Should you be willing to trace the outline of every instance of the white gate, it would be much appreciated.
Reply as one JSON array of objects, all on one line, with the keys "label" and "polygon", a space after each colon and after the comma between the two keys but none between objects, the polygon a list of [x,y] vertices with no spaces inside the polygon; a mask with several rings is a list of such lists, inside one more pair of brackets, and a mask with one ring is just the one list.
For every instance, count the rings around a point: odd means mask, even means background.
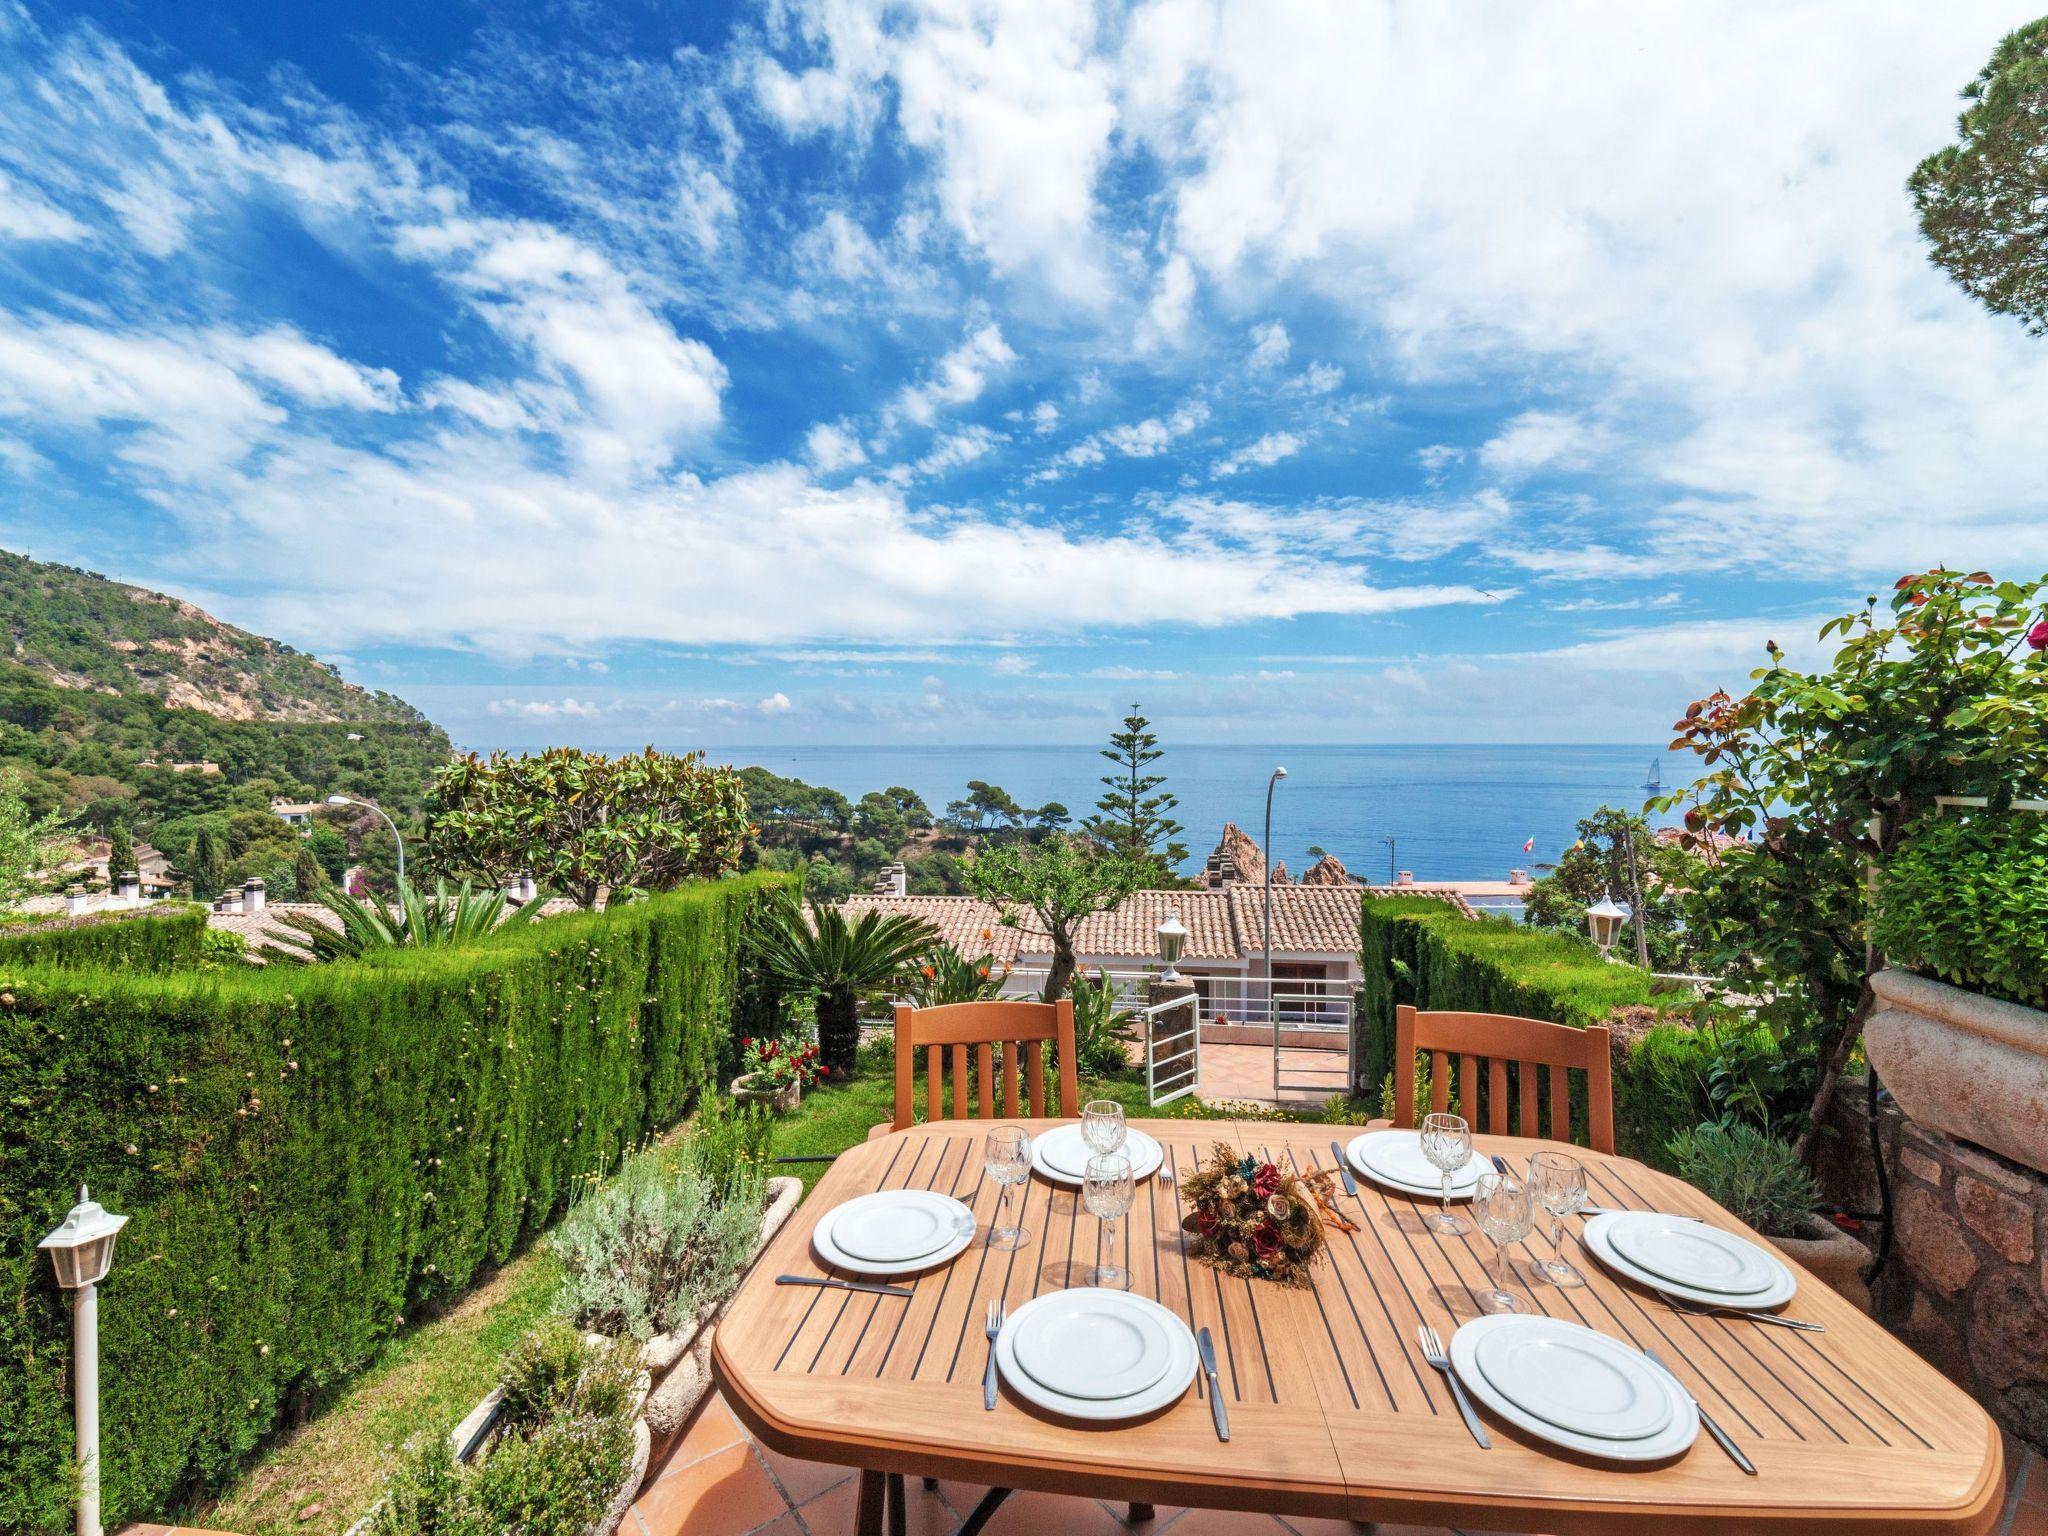
[{"label": "white gate", "polygon": [[1155,1108],[1195,1092],[1200,1072],[1199,998],[1191,994],[1138,1009],[1144,1032],[1146,1073],[1149,1104]]}]

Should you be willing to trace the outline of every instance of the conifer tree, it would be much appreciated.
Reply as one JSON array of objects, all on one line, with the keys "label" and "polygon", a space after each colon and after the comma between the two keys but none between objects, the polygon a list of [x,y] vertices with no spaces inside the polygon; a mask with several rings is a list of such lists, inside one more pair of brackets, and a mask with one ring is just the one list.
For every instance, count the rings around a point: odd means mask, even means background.
[{"label": "conifer tree", "polygon": [[1106,792],[1097,801],[1098,814],[1087,822],[1088,833],[1107,846],[1132,857],[1154,860],[1169,874],[1189,856],[1186,846],[1179,841],[1184,828],[1168,814],[1177,807],[1177,797],[1164,790],[1165,776],[1147,770],[1164,755],[1149,722],[1135,703],[1100,755],[1117,766],[1115,772],[1100,777]]},{"label": "conifer tree", "polygon": [[108,883],[110,888],[116,885],[122,874],[136,872],[136,860],[132,839],[124,822],[116,822],[109,831]]}]

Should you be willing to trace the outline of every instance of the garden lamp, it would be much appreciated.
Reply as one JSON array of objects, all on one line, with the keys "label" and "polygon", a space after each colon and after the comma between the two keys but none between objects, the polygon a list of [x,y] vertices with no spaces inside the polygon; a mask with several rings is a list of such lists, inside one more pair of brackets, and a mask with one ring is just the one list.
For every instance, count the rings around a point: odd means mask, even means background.
[{"label": "garden lamp", "polygon": [[1612,901],[1611,893],[1603,893],[1601,900],[1587,910],[1587,921],[1592,940],[1606,959],[1623,923],[1628,919],[1628,913]]},{"label": "garden lamp", "polygon": [[77,1536],[103,1536],[99,1512],[100,1479],[98,1416],[97,1286],[110,1270],[117,1235],[130,1218],[106,1211],[81,1184],[78,1202],[59,1225],[37,1245],[50,1254],[58,1285],[72,1294],[74,1323],[75,1450],[80,1470]]},{"label": "garden lamp", "polygon": [[334,806],[347,806],[352,805],[372,810],[386,821],[392,831],[397,852],[396,875],[398,885],[402,893],[405,886],[405,853],[403,841],[397,825],[391,816],[375,803],[338,793],[327,796],[327,804]]},{"label": "garden lamp", "polygon": [[1177,911],[1171,911],[1155,930],[1159,954],[1164,966],[1161,982],[1174,982],[1180,979],[1175,968],[1184,951],[1188,931],[1182,923]]}]

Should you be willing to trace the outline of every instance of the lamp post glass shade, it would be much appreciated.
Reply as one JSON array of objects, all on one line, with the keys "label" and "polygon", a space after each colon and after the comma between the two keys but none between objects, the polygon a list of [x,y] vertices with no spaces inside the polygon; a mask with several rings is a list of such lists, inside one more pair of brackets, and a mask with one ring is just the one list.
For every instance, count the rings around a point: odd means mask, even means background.
[{"label": "lamp post glass shade", "polygon": [[1184,952],[1188,931],[1182,923],[1177,911],[1171,911],[1155,930],[1159,956],[1165,968],[1161,980],[1177,980],[1176,967]]},{"label": "lamp post glass shade", "polygon": [[1603,893],[1602,900],[1587,910],[1587,920],[1591,938],[1604,955],[1613,945],[1622,925],[1628,918],[1628,912],[1614,903],[1609,893]]},{"label": "lamp post glass shade", "polygon": [[68,1291],[99,1283],[110,1269],[117,1235],[130,1218],[105,1211],[82,1184],[79,1200],[60,1225],[39,1242],[38,1248],[50,1254],[58,1285]]}]

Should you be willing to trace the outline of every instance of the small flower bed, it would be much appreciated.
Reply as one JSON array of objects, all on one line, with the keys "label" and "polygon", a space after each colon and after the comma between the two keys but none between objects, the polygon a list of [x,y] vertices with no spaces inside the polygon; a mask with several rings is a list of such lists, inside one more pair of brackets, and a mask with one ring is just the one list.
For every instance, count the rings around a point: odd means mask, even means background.
[{"label": "small flower bed", "polygon": [[757,1089],[775,1091],[794,1085],[806,1089],[829,1075],[829,1069],[821,1062],[816,1042],[806,1042],[799,1046],[779,1040],[748,1037],[741,1041],[741,1071]]}]

